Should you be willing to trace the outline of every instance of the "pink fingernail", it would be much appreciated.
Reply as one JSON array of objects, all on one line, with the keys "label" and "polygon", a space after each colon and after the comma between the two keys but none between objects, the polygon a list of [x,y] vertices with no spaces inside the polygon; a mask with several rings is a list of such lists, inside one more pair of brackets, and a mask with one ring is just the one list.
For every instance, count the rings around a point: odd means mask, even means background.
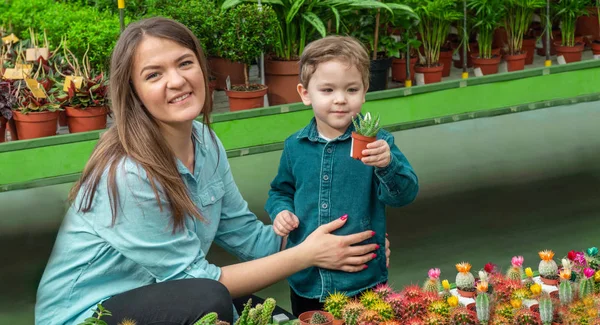
[{"label": "pink fingernail", "polygon": [[376,247],[376,249],[379,249],[380,247],[381,246],[377,244]]},{"label": "pink fingernail", "polygon": [[364,265],[363,268],[363,269],[367,269],[368,267],[368,265]]},{"label": "pink fingernail", "polygon": [[372,236],[375,236],[376,233],[373,231],[372,232]]},{"label": "pink fingernail", "polygon": [[373,259],[377,257],[377,254],[373,253],[372,256]]},{"label": "pink fingernail", "polygon": [[345,221],[347,219],[348,215],[346,214],[341,217],[339,218],[343,221]]}]

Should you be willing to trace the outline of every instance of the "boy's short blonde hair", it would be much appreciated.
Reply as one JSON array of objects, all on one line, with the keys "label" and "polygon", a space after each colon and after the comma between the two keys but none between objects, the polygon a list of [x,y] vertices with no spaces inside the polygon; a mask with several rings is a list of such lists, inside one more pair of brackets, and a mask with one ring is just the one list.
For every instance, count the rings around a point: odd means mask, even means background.
[{"label": "boy's short blonde hair", "polygon": [[302,54],[300,60],[300,82],[307,89],[310,80],[317,68],[319,64],[334,60],[338,60],[348,64],[350,66],[355,66],[361,74],[365,91],[368,89],[369,85],[370,71],[369,73],[370,61],[364,45],[352,37],[333,35],[314,41],[307,45]]}]

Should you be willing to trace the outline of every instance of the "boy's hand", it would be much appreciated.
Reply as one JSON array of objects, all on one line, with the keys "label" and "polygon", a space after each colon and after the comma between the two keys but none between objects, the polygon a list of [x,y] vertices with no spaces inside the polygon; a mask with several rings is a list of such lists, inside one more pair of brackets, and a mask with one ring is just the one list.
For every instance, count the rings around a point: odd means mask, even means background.
[{"label": "boy's hand", "polygon": [[273,228],[275,232],[278,236],[284,237],[288,235],[292,231],[298,227],[299,221],[298,217],[294,214],[287,210],[282,210],[276,217],[273,223]]},{"label": "boy's hand", "polygon": [[373,142],[368,144],[366,149],[361,153],[366,156],[362,158],[362,162],[367,165],[382,168],[386,167],[390,164],[391,160],[391,153],[389,145],[385,140],[380,140]]}]

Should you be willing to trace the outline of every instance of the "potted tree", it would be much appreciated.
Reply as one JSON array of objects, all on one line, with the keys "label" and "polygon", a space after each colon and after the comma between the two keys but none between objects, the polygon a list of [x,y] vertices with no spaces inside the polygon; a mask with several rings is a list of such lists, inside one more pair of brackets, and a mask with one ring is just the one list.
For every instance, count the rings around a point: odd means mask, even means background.
[{"label": "potted tree", "polygon": [[492,53],[492,48],[494,33],[503,18],[504,12],[504,0],[468,0],[468,7],[475,13],[472,18],[474,28],[478,30],[479,35],[478,44],[479,53],[475,53],[471,54],[475,67],[479,67],[484,75],[494,74],[498,72],[498,67],[501,60],[501,55]]},{"label": "potted tree", "polygon": [[248,74],[248,68],[252,61],[259,56],[263,52],[265,48],[274,44],[276,34],[277,18],[274,12],[270,6],[265,5],[261,8],[251,4],[244,4],[227,9],[224,13],[224,18],[236,29],[230,33],[224,34],[220,42],[225,57],[233,61],[244,63],[244,84],[231,85],[231,89],[227,89],[226,93],[229,98],[230,110],[235,111],[246,109],[264,107],[264,96],[267,92],[268,86],[257,84],[250,84]]},{"label": "potted tree", "polygon": [[526,33],[529,29],[535,9],[546,7],[546,0],[505,0],[506,12],[504,22],[504,26],[508,35],[508,50],[504,57],[508,65],[508,71],[515,71],[524,69],[527,53],[523,49],[523,40]]},{"label": "potted tree", "polygon": [[411,0],[410,3],[414,9],[420,20],[418,27],[419,33],[423,42],[424,53],[419,53],[420,57],[420,61],[415,68],[415,72],[424,74],[424,83],[427,84],[438,82],[442,80],[443,65],[440,61],[440,53],[442,45],[446,43],[447,36],[452,22],[458,20],[462,17],[462,13],[458,11],[458,3],[454,0]]},{"label": "potted tree", "polygon": [[563,56],[566,63],[581,61],[582,53],[584,49],[585,45],[583,42],[577,42],[575,38],[576,23],[578,18],[589,14],[587,8],[589,0],[559,0],[553,3],[557,18],[560,20],[560,26],[562,37],[562,41],[555,41],[554,44],[558,55]]}]

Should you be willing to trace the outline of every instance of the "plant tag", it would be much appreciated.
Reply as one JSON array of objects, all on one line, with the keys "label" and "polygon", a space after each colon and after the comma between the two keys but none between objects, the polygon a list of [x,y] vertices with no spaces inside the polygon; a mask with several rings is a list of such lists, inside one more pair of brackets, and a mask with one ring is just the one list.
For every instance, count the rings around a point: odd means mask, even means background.
[{"label": "plant tag", "polygon": [[4,44],[8,44],[15,43],[19,41],[19,38],[14,35],[14,33],[2,38],[2,42],[3,40]]},{"label": "plant tag", "polygon": [[456,27],[452,26],[450,28],[450,34],[457,34],[458,36],[458,29]]},{"label": "plant tag", "polygon": [[474,70],[474,73],[476,77],[480,77],[484,75],[480,67],[476,67]]},{"label": "plant tag", "polygon": [[230,76],[228,75],[226,79],[226,88],[227,90],[231,90],[231,85]]},{"label": "plant tag", "polygon": [[37,80],[29,78],[25,79],[28,88],[29,88],[34,96],[35,97],[39,99],[47,97],[44,90],[41,85],[37,82]]},{"label": "plant tag", "polygon": [[543,49],[544,47],[543,40],[540,36],[538,39],[537,37],[536,44],[536,48],[539,49]]},{"label": "plant tag", "polygon": [[419,85],[423,85],[425,84],[425,80],[424,75],[423,73],[415,73],[416,84]]},{"label": "plant tag", "polygon": [[557,55],[557,60],[559,65],[562,65],[567,64],[567,63],[563,55],[559,55],[558,57]]},{"label": "plant tag", "polygon": [[32,64],[28,64],[16,63],[15,65],[15,69],[22,70],[25,74],[29,74],[32,70],[33,69],[33,65]]},{"label": "plant tag", "polygon": [[71,82],[71,81],[75,84],[75,88],[78,89],[80,89],[82,85],[83,79],[83,77],[81,76],[66,76],[63,88],[63,91],[67,92],[70,86]]},{"label": "plant tag", "polygon": [[37,61],[41,56],[44,60],[48,60],[49,54],[49,49],[47,48],[31,48],[26,50],[26,60],[29,61]]},{"label": "plant tag", "polygon": [[537,14],[533,14],[532,21],[535,22],[541,22],[541,19],[539,15]]},{"label": "plant tag", "polygon": [[461,59],[460,55],[458,51],[460,50],[460,48],[458,49],[457,50],[453,52],[452,59],[454,61],[461,61]]},{"label": "plant tag", "polygon": [[599,60],[600,59],[600,55],[594,55],[593,58],[597,60]]},{"label": "plant tag", "polygon": [[24,79],[25,75],[22,69],[10,68],[9,68],[4,71],[3,79],[19,80]]}]

